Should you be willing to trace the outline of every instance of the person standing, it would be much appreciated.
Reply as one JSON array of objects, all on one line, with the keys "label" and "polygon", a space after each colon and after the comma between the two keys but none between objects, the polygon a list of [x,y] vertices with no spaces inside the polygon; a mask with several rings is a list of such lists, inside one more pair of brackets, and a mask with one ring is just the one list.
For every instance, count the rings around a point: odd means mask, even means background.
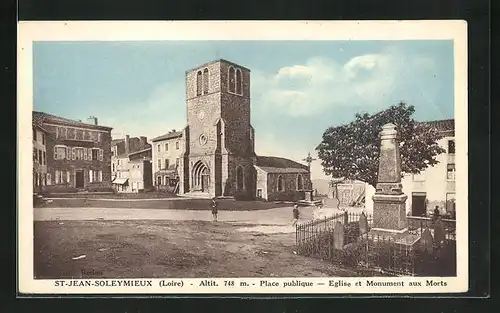
[{"label": "person standing", "polygon": [[211,199],[212,213],[212,218],[214,222],[217,222],[218,218],[218,205],[216,197],[214,197]]},{"label": "person standing", "polygon": [[292,226],[295,226],[297,224],[300,214],[298,209],[298,205],[296,203],[294,206],[293,212],[293,216],[294,222],[293,220]]},{"label": "person standing", "polygon": [[439,205],[438,207],[436,204],[433,214],[432,221],[435,223],[440,217]]}]

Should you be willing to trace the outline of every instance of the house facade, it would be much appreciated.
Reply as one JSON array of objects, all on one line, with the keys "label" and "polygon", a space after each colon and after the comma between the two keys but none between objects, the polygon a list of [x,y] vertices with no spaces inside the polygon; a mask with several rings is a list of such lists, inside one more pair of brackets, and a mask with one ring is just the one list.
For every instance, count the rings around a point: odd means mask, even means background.
[{"label": "house facade", "polygon": [[42,192],[44,188],[47,184],[47,155],[46,144],[47,132],[40,124],[35,122],[32,126],[33,136],[33,192],[35,193]]},{"label": "house facade", "polygon": [[[442,138],[438,142],[439,146],[446,151],[436,157],[437,164],[424,170],[418,174],[405,174],[402,179],[403,192],[408,196],[406,203],[406,210],[408,215],[417,216],[427,216],[431,215],[437,206],[442,215],[448,215],[454,219],[455,213],[455,142],[454,119],[426,122],[425,123],[436,129],[442,134]],[[375,191],[372,186],[367,185],[366,190],[366,202],[368,211],[373,209],[373,202],[371,198]]]},{"label": "house facade", "polygon": [[[294,199],[301,193],[297,191],[298,187],[310,185],[310,172],[307,166],[283,158],[259,157],[255,154],[255,131],[251,124],[250,81],[250,70],[240,65],[224,60],[216,60],[186,71],[186,90],[187,126],[178,134],[169,134],[153,139],[153,174],[155,185],[159,187],[165,184],[165,180],[177,173],[179,182],[176,190],[180,193],[206,197],[217,196],[231,196],[248,199]],[[174,149],[175,156],[169,155],[172,143],[179,144],[179,149]],[[168,143],[168,150],[163,146]],[[175,167],[171,164],[175,160]]]},{"label": "house facade", "polygon": [[153,183],[156,189],[160,190],[177,191],[180,174],[180,160],[184,151],[185,145],[184,138],[181,132],[173,130],[168,133],[154,138],[152,140],[152,161]]},{"label": "house facade", "polygon": [[[151,168],[151,144],[147,143],[147,138],[142,136],[131,138],[128,134],[122,139],[116,139],[112,141],[112,158],[111,162],[112,180],[112,185],[115,191],[120,192],[140,192],[152,189]],[[143,169],[147,169],[146,173]]]},{"label": "house facade", "polygon": [[46,144],[46,151],[47,173],[44,191],[50,193],[55,192],[98,191],[110,190],[111,186],[111,127],[98,125],[97,117],[89,117],[85,122],[72,120],[41,112],[33,111],[33,119],[46,130],[45,140]]}]

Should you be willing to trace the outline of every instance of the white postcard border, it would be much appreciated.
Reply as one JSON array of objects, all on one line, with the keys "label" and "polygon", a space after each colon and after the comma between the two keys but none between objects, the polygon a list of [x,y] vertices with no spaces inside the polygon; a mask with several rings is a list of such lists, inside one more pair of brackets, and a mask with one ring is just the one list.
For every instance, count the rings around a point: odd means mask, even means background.
[{"label": "white postcard border", "polygon": [[[466,292],[468,288],[468,216],[467,99],[467,25],[465,21],[442,21],[257,21],[169,22],[105,21],[85,22],[81,21],[61,22],[19,22],[18,27],[18,222],[18,291],[24,294],[150,294],[261,293],[278,294],[305,293],[331,294],[338,293],[445,293]],[[31,133],[31,112],[33,108],[33,54],[32,45],[34,41],[143,41],[166,40],[424,40],[454,40],[454,70],[456,161],[456,198],[457,204],[456,241],[464,244],[457,245],[457,277],[442,278],[436,277],[385,277],[285,278],[257,278],[137,279],[98,279],[62,280],[66,282],[90,281],[91,286],[57,287],[57,280],[33,280],[33,230]],[[366,285],[366,281],[387,282],[404,282],[404,287],[375,287]],[[283,283],[292,281],[313,282],[313,287],[283,287]],[[117,285],[119,281],[151,282],[151,286],[132,287]],[[182,281],[182,286],[160,286],[161,282]],[[350,283],[351,287],[342,286],[332,287],[329,281]],[[261,286],[261,281],[277,282],[279,286]],[[202,281],[213,282],[219,286],[198,286]],[[427,281],[444,282],[439,286],[427,286]],[[422,283],[420,287],[409,286],[409,281]],[[230,280],[235,286],[223,285]],[[249,286],[241,286],[242,281]],[[362,286],[354,286],[360,281]]]}]

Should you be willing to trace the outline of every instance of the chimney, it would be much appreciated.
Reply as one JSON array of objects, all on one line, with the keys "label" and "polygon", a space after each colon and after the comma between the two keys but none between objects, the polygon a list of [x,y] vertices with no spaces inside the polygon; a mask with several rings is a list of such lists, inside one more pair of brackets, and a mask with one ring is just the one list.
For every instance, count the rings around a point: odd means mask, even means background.
[{"label": "chimney", "polygon": [[145,149],[148,143],[147,142],[147,137],[143,136],[141,136],[139,137],[140,141],[140,145],[141,149]]},{"label": "chimney", "polygon": [[93,116],[91,116],[87,118],[86,121],[87,124],[98,125],[98,121],[97,117]]},{"label": "chimney", "polygon": [[128,156],[129,152],[129,142],[130,138],[128,134],[127,136],[126,134],[124,143],[125,147],[125,154],[127,154]]}]

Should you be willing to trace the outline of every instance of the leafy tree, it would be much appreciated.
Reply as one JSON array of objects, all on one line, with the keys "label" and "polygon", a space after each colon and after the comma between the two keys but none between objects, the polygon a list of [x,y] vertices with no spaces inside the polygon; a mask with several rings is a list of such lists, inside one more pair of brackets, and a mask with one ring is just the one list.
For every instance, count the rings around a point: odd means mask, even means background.
[{"label": "leafy tree", "polygon": [[336,178],[343,178],[349,180],[358,180],[366,182],[375,187],[377,182],[380,146],[380,133],[382,126],[388,123],[394,123],[398,132],[398,138],[400,149],[402,172],[416,174],[425,169],[438,163],[435,157],[445,151],[436,143],[442,136],[438,131],[427,124],[414,121],[411,117],[415,110],[413,106],[402,102],[372,115],[356,113],[354,122],[336,127],[330,127],[324,132],[322,142],[317,146],[318,156],[322,161],[322,165],[326,174]]}]

